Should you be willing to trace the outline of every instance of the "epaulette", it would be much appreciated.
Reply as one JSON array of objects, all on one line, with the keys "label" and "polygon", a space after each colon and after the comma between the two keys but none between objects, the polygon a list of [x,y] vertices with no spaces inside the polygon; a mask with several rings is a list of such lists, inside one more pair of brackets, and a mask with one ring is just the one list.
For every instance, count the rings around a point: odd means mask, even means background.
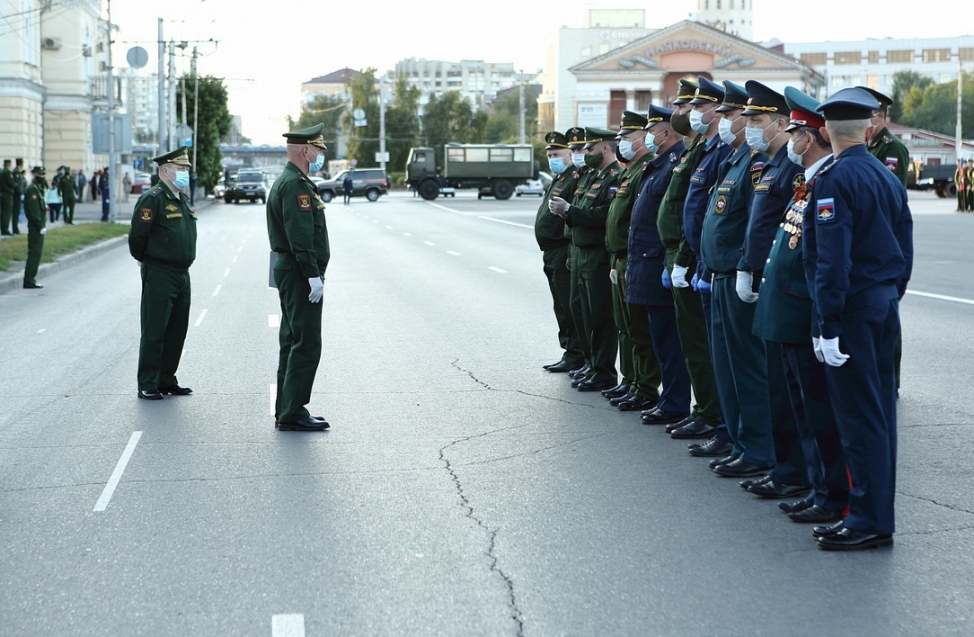
[{"label": "epaulette", "polygon": [[618,170],[614,168],[613,168],[611,169],[610,170],[610,175],[613,177],[615,177],[619,175],[620,174]]},{"label": "epaulette", "polygon": [[838,163],[838,158],[834,158],[832,162],[830,162],[819,170],[816,175],[816,177],[823,175],[829,171],[834,166]]},{"label": "epaulette", "polygon": [[893,143],[891,139],[887,136],[884,135],[883,140],[883,142],[889,144]]},{"label": "epaulette", "polygon": [[670,152],[670,156],[670,160],[669,158],[670,163],[676,163],[680,157],[674,153]]}]

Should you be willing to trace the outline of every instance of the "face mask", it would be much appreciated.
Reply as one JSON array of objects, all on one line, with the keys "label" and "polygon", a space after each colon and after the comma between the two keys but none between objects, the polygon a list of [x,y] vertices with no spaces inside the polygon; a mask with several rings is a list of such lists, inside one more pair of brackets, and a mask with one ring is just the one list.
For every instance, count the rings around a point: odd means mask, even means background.
[{"label": "face mask", "polygon": [[751,149],[763,152],[769,148],[771,142],[763,140],[764,131],[774,125],[774,122],[765,128],[757,128],[747,127],[745,130],[745,137],[748,145]]},{"label": "face mask", "polygon": [[718,133],[722,141],[728,145],[733,144],[736,140],[736,136],[731,130],[733,126],[734,122],[723,117],[718,124]]},{"label": "face mask", "polygon": [[796,143],[794,139],[790,139],[787,144],[787,151],[788,157],[790,161],[799,166],[803,166],[803,155],[807,150],[800,154],[796,153],[794,150]]},{"label": "face mask", "polygon": [[690,123],[689,116],[685,114],[681,115],[674,114],[671,117],[670,122],[673,129],[679,134],[683,136],[689,135],[692,129]]},{"label": "face mask", "polygon": [[324,160],[324,156],[319,153],[314,161],[309,164],[308,172],[311,173],[317,172],[321,170],[323,166]]},{"label": "face mask", "polygon": [[651,153],[656,153],[659,149],[659,145],[655,142],[657,135],[650,132],[647,132],[644,142],[647,148]]},{"label": "face mask", "polygon": [[704,113],[700,111],[694,110],[689,113],[689,122],[692,129],[701,135],[705,135],[708,133],[710,125],[703,123],[703,119]]},{"label": "face mask", "polygon": [[633,149],[633,142],[626,140],[621,140],[618,147],[618,152],[626,161],[630,160],[634,157],[636,153]]},{"label": "face mask", "polygon": [[585,154],[585,165],[591,168],[597,168],[602,165],[604,153],[600,153],[594,154]]},{"label": "face mask", "polygon": [[575,167],[580,169],[585,167],[586,163],[585,159],[586,155],[583,153],[572,153],[572,162]]},{"label": "face mask", "polygon": [[183,190],[189,186],[190,180],[189,171],[178,171],[175,175],[173,182],[177,189]]},{"label": "face mask", "polygon": [[553,174],[560,174],[566,171],[567,167],[566,163],[564,159],[560,157],[553,157],[548,159],[549,167]]}]

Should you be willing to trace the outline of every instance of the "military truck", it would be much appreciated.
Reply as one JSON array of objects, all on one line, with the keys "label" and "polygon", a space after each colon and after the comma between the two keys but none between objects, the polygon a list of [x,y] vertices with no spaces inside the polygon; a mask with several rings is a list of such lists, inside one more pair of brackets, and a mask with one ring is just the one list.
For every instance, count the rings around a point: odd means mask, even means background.
[{"label": "military truck", "polygon": [[952,197],[956,196],[956,187],[953,180],[956,170],[956,165],[938,163],[916,164],[911,164],[908,171],[907,182],[908,188],[919,190],[934,190],[937,196],[941,198]]},{"label": "military truck", "polygon": [[539,170],[538,162],[534,160],[533,147],[529,145],[484,144],[468,144],[448,143],[441,150],[427,147],[410,149],[406,169],[407,183],[426,200],[435,200],[444,188],[477,188],[479,197],[490,196],[503,200],[509,199],[514,193],[516,185],[538,178]]}]

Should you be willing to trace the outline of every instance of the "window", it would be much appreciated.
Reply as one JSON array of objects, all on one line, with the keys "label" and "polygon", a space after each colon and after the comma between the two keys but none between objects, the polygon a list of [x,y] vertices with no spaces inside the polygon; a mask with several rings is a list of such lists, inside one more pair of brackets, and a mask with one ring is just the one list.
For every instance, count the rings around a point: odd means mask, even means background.
[{"label": "window", "polygon": [[[488,148],[468,148],[466,151],[466,161],[471,162],[487,162],[490,158]],[[462,153],[464,149],[460,149]]]},{"label": "window", "polygon": [[861,53],[857,51],[853,52],[836,52],[834,55],[834,63],[837,65],[859,64],[861,60]]},{"label": "window", "polygon": [[495,148],[490,150],[490,162],[511,162],[513,158],[513,149],[509,148]]},{"label": "window", "polygon": [[721,0],[716,0],[716,8],[717,10],[721,10],[722,6],[722,4]]},{"label": "window", "polygon": [[887,52],[887,63],[909,63],[913,62],[914,52],[911,50],[891,50]]},{"label": "window", "polygon": [[462,148],[448,148],[447,151],[448,162],[461,162],[465,161],[465,150]]},{"label": "window", "polygon": [[822,52],[820,53],[805,53],[801,54],[801,61],[806,64],[812,66],[821,66],[827,64],[827,53]]},{"label": "window", "polygon": [[924,63],[933,62],[949,62],[951,58],[951,53],[949,48],[945,48],[941,49],[924,49],[922,52],[922,58]]},{"label": "window", "polygon": [[868,51],[868,64],[879,64],[879,51]]},{"label": "window", "polygon": [[974,48],[959,48],[959,59],[962,61],[974,61]]},{"label": "window", "polygon": [[529,148],[515,148],[514,151],[514,161],[519,162],[527,162],[533,160],[533,149]]}]

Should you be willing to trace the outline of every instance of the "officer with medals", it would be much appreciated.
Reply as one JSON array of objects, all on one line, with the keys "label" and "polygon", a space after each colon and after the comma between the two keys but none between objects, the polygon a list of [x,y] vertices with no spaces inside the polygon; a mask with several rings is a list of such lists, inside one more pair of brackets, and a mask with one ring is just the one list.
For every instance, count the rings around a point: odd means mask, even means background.
[{"label": "officer with medals", "polygon": [[[712,292],[712,339],[713,361],[721,407],[733,446],[728,455],[711,460],[710,467],[718,475],[728,477],[749,477],[763,474],[771,468],[773,461],[765,352],[762,341],[751,334],[754,304],[743,302],[737,293],[737,273],[744,246],[755,185],[759,182],[767,157],[763,150],[750,147],[750,143],[762,144],[764,128],[753,128],[750,116],[772,114],[779,106],[774,94],[763,91],[750,81],[746,85],[748,97],[746,108],[740,114],[748,123],[743,130],[746,142],[739,146],[726,162],[725,170],[710,199],[710,209],[705,217],[701,237],[701,254],[705,267],[713,273]],[[770,130],[785,125],[764,122],[771,138],[775,136]],[[782,98],[780,108],[785,109]]]},{"label": "officer with medals", "polygon": [[572,232],[573,244],[577,250],[573,253],[572,266],[573,281],[579,293],[582,318],[580,331],[591,345],[591,373],[575,386],[580,392],[599,391],[617,386],[618,380],[615,364],[618,347],[618,338],[612,318],[612,308],[608,253],[605,248],[606,220],[610,203],[617,189],[621,172],[615,157],[614,132],[596,128],[585,128],[585,163],[594,173],[585,182],[584,194],[570,203],[562,197],[552,197],[548,205],[552,213],[564,217]]},{"label": "officer with medals", "polygon": [[609,253],[613,311],[619,342],[619,364],[622,381],[618,394],[609,401],[621,411],[642,411],[655,406],[658,402],[661,373],[655,354],[647,315],[644,308],[630,307],[626,302],[626,281],[630,224],[633,206],[636,201],[644,169],[651,156],[645,142],[647,118],[633,111],[624,111],[618,135],[618,153],[628,163],[620,178],[619,186],[611,202],[606,223],[606,248]]},{"label": "officer with medals", "polygon": [[543,267],[551,295],[558,331],[559,343],[564,352],[560,361],[543,366],[551,373],[564,373],[583,366],[585,360],[578,334],[571,313],[570,301],[571,285],[571,273],[568,267],[570,238],[566,237],[564,220],[550,213],[548,206],[551,197],[574,192],[578,176],[573,166],[567,139],[562,133],[551,131],[545,135],[546,151],[551,172],[554,177],[541,202],[535,219],[535,236],[543,255]]},{"label": "officer with medals", "polygon": [[[765,266],[754,318],[754,334],[764,339],[769,350],[769,371],[773,366],[770,356],[775,351],[781,356],[781,368],[801,444],[779,446],[785,439],[776,434],[775,441],[777,458],[776,471],[783,466],[806,466],[807,478],[799,481],[811,484],[811,493],[794,503],[780,505],[793,521],[822,524],[838,520],[848,503],[849,487],[835,416],[829,400],[824,365],[816,359],[811,341],[813,306],[808,291],[802,259],[803,253],[802,230],[816,173],[831,160],[831,148],[821,132],[826,123],[815,110],[820,103],[790,86],[785,88],[784,97],[790,110],[790,125],[785,131],[791,135],[786,148],[790,161],[805,168],[803,184],[796,189],[779,226]],[[771,488],[771,483],[750,487],[753,492]],[[780,487],[787,483],[780,483],[776,473],[772,482]],[[800,455],[802,461],[789,458],[788,454]]]},{"label": "officer with medals", "polygon": [[625,300],[630,309],[630,314],[641,312],[647,315],[654,354],[659,366],[662,385],[657,405],[665,413],[689,414],[691,385],[677,331],[673,294],[663,286],[663,277],[666,273],[665,250],[658,234],[657,219],[659,207],[673,174],[672,168],[676,166],[685,148],[682,135],[677,134],[670,124],[671,110],[651,105],[648,111],[644,143],[648,152],[656,154],[644,164],[638,194],[632,209],[628,236],[627,265],[625,276]]},{"label": "officer with medals", "polygon": [[854,87],[837,91],[817,108],[826,119],[826,137],[830,142],[835,160],[818,172],[803,225],[804,261],[810,292],[817,311],[817,325],[820,335],[812,340],[818,357],[826,363],[826,378],[852,486],[847,517],[834,525],[813,528],[819,548],[830,550],[857,550],[893,544],[896,455],[896,400],[893,350],[899,331],[899,304],[911,275],[913,258],[913,224],[905,188],[890,171],[870,156],[866,147],[866,134],[879,103],[869,92]]},{"label": "officer with medals", "polygon": [[43,249],[47,217],[44,196],[48,186],[45,176],[46,172],[43,166],[35,166],[32,170],[33,180],[26,190],[25,194],[24,207],[28,229],[28,249],[23,282],[23,289],[39,289],[44,287],[35,281]]},{"label": "officer with medals", "polygon": [[277,394],[275,406],[275,426],[282,431],[321,431],[329,428],[329,423],[322,417],[312,416],[306,407],[310,400],[322,348],[322,303],[324,274],[330,258],[330,248],[324,212],[325,206],[308,175],[316,173],[323,167],[325,145],[322,135],[324,124],[286,133],[288,162],[268,194],[266,211],[270,248],[277,255],[272,274],[278,290],[282,313],[279,335],[280,349],[277,374]]},{"label": "officer with medals", "polygon": [[137,375],[139,399],[160,400],[166,395],[191,395],[192,389],[178,385],[176,374],[189,324],[191,293],[189,269],[196,257],[197,220],[184,189],[189,186],[189,171],[191,167],[186,148],[182,147],[154,158],[161,182],[140,196],[135,206],[128,241],[131,255],[140,262],[142,286],[141,303],[141,334]]}]

